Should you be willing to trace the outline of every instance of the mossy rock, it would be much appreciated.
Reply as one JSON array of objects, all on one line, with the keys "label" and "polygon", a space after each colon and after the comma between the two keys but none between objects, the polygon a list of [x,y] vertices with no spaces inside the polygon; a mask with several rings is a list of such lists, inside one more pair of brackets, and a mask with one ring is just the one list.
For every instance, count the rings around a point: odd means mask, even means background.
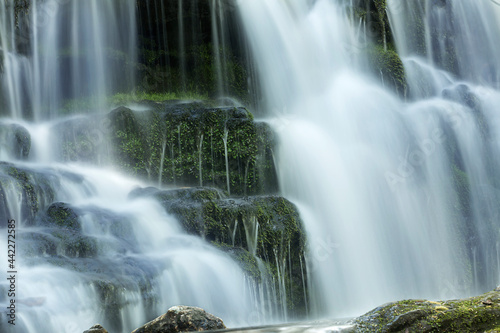
[{"label": "mossy rock", "polygon": [[373,71],[374,75],[378,77],[388,86],[401,96],[405,95],[407,86],[404,68],[402,61],[397,53],[391,49],[385,49],[380,45],[372,47],[368,50],[368,56],[370,67]]},{"label": "mossy rock", "polygon": [[408,300],[386,304],[371,311],[355,320],[356,332],[408,333],[417,332],[483,332],[497,329],[500,325],[500,291],[492,291],[479,296],[459,300],[441,301],[437,302],[424,300]]},{"label": "mossy rock", "polygon": [[82,229],[81,228],[77,214],[72,207],[68,204],[60,202],[56,202],[49,206],[47,210],[47,223],[61,228],[70,229],[78,231]]},{"label": "mossy rock", "polygon": [[[256,257],[252,255],[249,251],[240,247],[232,246],[223,243],[213,242],[211,243],[220,250],[230,255],[231,258],[238,263],[241,268],[243,269],[247,276],[251,277],[255,281],[260,282],[262,279],[262,273],[258,263]],[[268,274],[271,275],[272,270],[267,263],[266,267]]]},{"label": "mossy rock", "polygon": [[301,259],[304,255],[305,247],[305,235],[297,209],[290,201],[278,196],[260,196],[246,197],[237,199],[224,197],[220,191],[212,188],[202,188],[198,187],[169,190],[157,190],[153,188],[137,189],[130,194],[131,198],[144,196],[156,198],[170,214],[174,215],[189,234],[200,236],[213,244],[231,254],[247,273],[250,277],[254,278],[262,273],[255,260],[261,260],[266,264],[265,274],[269,273],[276,282],[280,281],[280,276],[284,279],[287,290],[286,306],[290,312],[299,316],[305,314],[304,284],[302,280]]},{"label": "mossy rock", "polygon": [[163,102],[165,103],[147,103],[149,111],[134,112],[123,107],[113,111],[109,118],[111,122],[110,132],[115,133],[114,148],[118,166],[129,173],[136,175],[142,175],[150,181],[155,181],[162,185],[191,186],[206,186],[215,187],[225,191],[232,195],[243,195],[269,193],[274,193],[278,191],[277,178],[272,152],[275,144],[274,135],[267,124],[254,121],[251,113],[244,108],[231,107],[215,108],[202,103]]},{"label": "mossy rock", "polygon": [[52,230],[51,235],[57,239],[57,251],[58,255],[60,255],[72,258],[94,258],[99,254],[98,247],[98,242],[96,238],[91,236],[83,235],[79,233],[72,230],[62,229],[64,230]]},{"label": "mossy rock", "polygon": [[[54,200],[56,187],[58,186],[58,182],[51,173],[40,169],[36,170],[25,167],[19,167],[13,164],[4,162],[0,162],[0,188],[1,186],[0,196],[4,197],[5,203],[7,199],[7,192],[15,193],[20,201],[21,215],[21,223],[28,226],[35,224],[35,218],[38,212],[46,208]],[[6,208],[4,208],[4,214],[7,213]],[[12,214],[15,212],[7,212]],[[12,216],[7,217],[12,219]]]},{"label": "mossy rock", "polygon": [[30,134],[26,128],[20,125],[16,124],[0,124],[0,142],[5,142],[5,148],[8,153],[11,157],[16,159],[25,160],[28,158],[31,148],[31,138]]},{"label": "mossy rock", "polygon": [[114,159],[120,169],[135,176],[140,176],[144,177],[148,175],[147,166],[149,151],[149,146],[142,128],[140,126],[132,110],[124,107],[119,107],[109,113],[105,119],[107,126],[107,131],[110,137],[113,147]]}]

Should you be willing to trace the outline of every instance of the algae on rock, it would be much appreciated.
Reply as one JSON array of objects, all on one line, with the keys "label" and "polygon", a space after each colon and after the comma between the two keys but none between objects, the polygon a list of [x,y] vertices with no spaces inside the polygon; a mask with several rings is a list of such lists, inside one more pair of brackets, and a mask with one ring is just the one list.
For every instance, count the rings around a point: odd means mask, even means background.
[{"label": "algae on rock", "polygon": [[260,281],[263,274],[275,281],[280,304],[285,311],[296,316],[305,315],[307,289],[303,287],[308,284],[302,280],[303,275],[301,261],[303,261],[305,249],[305,235],[297,209],[291,202],[280,196],[259,196],[239,198],[226,198],[223,192],[217,189],[196,187],[171,190],[158,190],[154,188],[137,189],[130,194],[131,197],[147,196],[156,198],[168,212],[174,215],[188,233],[200,236],[228,254],[239,263],[246,273],[256,281]]}]

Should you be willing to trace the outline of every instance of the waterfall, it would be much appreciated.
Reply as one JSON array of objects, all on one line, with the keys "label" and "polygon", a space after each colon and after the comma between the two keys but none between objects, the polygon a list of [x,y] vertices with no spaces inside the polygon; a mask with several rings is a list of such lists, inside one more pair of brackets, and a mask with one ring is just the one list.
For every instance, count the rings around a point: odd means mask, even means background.
[{"label": "waterfall", "polygon": [[[50,118],[70,108],[79,111],[92,111],[105,108],[106,104],[105,97],[119,91],[130,90],[134,85],[134,69],[132,65],[136,60],[136,46],[135,1],[83,1],[51,0],[49,1],[33,1],[28,12],[18,12],[16,22],[12,2],[8,1],[1,5],[5,20],[1,21],[0,34],[7,76],[0,81],[0,87],[9,97],[8,109],[13,117],[33,119],[37,121]],[[75,105],[67,105],[71,100]]]},{"label": "waterfall", "polygon": [[[111,130],[109,119],[109,97],[117,92],[130,91],[134,88],[137,57],[136,1],[88,0],[34,0],[26,11],[16,12],[12,1],[0,1],[0,116],[0,216],[3,221],[16,220],[16,258],[14,267],[17,273],[15,302],[17,312],[16,327],[6,322],[8,281],[4,278],[0,284],[2,313],[0,332],[82,332],[98,322],[112,332],[129,332],[167,311],[169,307],[180,304],[200,306],[222,318],[228,326],[246,326],[277,319],[261,310],[261,304],[275,306],[276,295],[263,295],[273,287],[266,277],[261,284],[248,277],[230,255],[214,247],[200,237],[187,234],[176,219],[165,212],[165,208],[152,198],[139,195],[134,191],[151,184],[124,176],[115,169],[109,149],[109,132],[121,136],[120,128]],[[168,147],[164,139],[160,155],[163,162]],[[1,267],[3,274],[8,271],[7,258],[3,257]],[[7,238],[1,236],[0,246],[7,250]],[[118,114],[125,117],[130,110],[123,108]],[[2,234],[7,236],[6,223],[2,222]],[[201,154],[203,139],[202,133],[198,147]],[[91,155],[94,148],[100,150],[96,157]],[[66,138],[66,143],[59,144],[62,137]],[[179,152],[181,131],[179,124]]]},{"label": "waterfall", "polygon": [[[314,317],[352,317],[389,301],[411,298],[443,299],[463,297],[493,289],[499,283],[500,119],[496,110],[500,102],[500,6],[497,1],[391,0],[371,2],[363,0],[244,0],[228,1],[169,0],[34,0],[25,8],[0,0],[0,217],[4,221],[15,220],[17,255],[11,268],[5,257],[0,265],[3,272],[15,269],[17,318],[15,330],[1,316],[1,332],[81,332],[98,322],[113,332],[128,332],[163,313],[172,305],[197,305],[223,318],[228,327],[249,326],[281,320],[293,320],[303,298],[304,310]],[[219,230],[217,223],[209,220],[199,236],[192,235],[147,191],[157,191],[139,177],[147,177],[158,186],[185,185],[192,172],[197,184],[218,186],[231,196],[220,207],[190,202],[193,225],[210,210],[231,221]],[[264,117],[257,122],[245,108],[224,108],[225,119],[218,118],[219,107],[198,112],[198,104],[143,102],[136,111],[122,107],[109,112],[111,95],[138,92],[210,96],[235,106],[246,100]],[[278,173],[280,193],[298,206],[307,236],[307,252],[302,259],[302,231],[294,231],[299,239],[291,241],[281,225],[270,223],[286,204],[273,196],[251,199],[246,194],[275,192],[274,164]],[[6,314],[10,284],[0,281],[0,305]],[[214,243],[227,236],[230,242],[218,248],[204,240],[206,230],[217,234]],[[262,219],[264,200],[277,201],[274,212]],[[266,249],[261,234],[277,242]],[[275,130],[277,147],[266,141],[274,141],[266,122]],[[396,63],[392,69],[382,68],[387,58]],[[223,196],[216,190],[209,190],[208,197]],[[1,237],[0,247],[7,249],[7,237]],[[138,177],[125,176],[118,170],[126,170]],[[112,145],[123,147],[121,158]],[[263,178],[271,182],[256,189]],[[241,266],[234,259],[249,260]],[[297,279],[304,288],[294,288]],[[235,247],[240,241],[247,249]]]},{"label": "waterfall", "polygon": [[[283,194],[299,204],[309,239],[309,256],[306,261],[312,279],[310,308],[318,314],[332,316],[355,315],[388,301],[409,298],[439,299],[464,296],[493,288],[499,282],[495,245],[499,234],[493,223],[498,215],[497,118],[494,106],[500,96],[496,90],[498,70],[498,6],[488,1],[389,1],[388,9],[397,47],[403,57],[412,102],[404,102],[365,70],[370,58],[370,42],[359,45],[360,24],[352,18],[351,3],[325,0],[286,2],[275,0],[240,1],[238,5],[256,64],[264,98],[261,107],[268,113],[279,136],[278,169]],[[384,47],[388,44],[384,30]]]}]

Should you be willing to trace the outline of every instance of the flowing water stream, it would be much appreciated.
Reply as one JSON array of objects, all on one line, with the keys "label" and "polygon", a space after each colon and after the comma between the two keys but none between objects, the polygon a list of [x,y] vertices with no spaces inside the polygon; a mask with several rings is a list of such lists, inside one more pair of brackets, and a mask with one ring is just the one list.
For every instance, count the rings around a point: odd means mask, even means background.
[{"label": "flowing water stream", "polygon": [[[284,194],[300,205],[310,240],[309,269],[312,273],[313,311],[330,315],[354,315],[388,301],[407,298],[453,298],[493,289],[498,281],[498,208],[498,140],[497,133],[498,113],[494,105],[498,103],[498,69],[499,7],[490,1],[389,1],[388,7],[397,47],[403,57],[408,80],[408,98],[404,100],[385,89],[378,78],[368,75],[366,51],[371,45],[365,42],[366,20],[357,20],[350,9],[354,2],[325,0],[288,2],[263,0],[249,1],[240,0],[239,7],[258,69],[265,100],[262,107],[275,116],[274,127],[281,137],[278,159],[280,182]],[[414,35],[425,35],[425,40],[415,40]]]},{"label": "flowing water stream", "polygon": [[[404,298],[458,298],[492,289],[500,280],[498,226],[500,190],[500,118],[496,109],[500,104],[499,81],[500,8],[495,1],[414,1],[388,0],[388,14],[394,37],[394,45],[384,37],[384,49],[395,46],[405,65],[407,91],[399,97],[386,86],[387,79],[369,73],[367,22],[356,18],[351,9],[358,1],[317,0],[313,1],[236,0],[252,56],[262,94],[261,113],[267,114],[280,140],[276,157],[282,194],[298,204],[310,244],[306,262],[309,285],[309,314],[332,317],[354,316],[383,303]],[[185,234],[177,222],[154,201],[132,195],[136,188],[148,185],[115,172],[107,158],[92,166],[59,163],[51,134],[74,115],[59,116],[69,109],[92,115],[109,111],[105,97],[135,87],[136,35],[136,1],[87,0],[34,0],[29,12],[15,15],[11,1],[0,1],[0,96],[0,130],[0,216],[16,220],[20,253],[17,260],[19,295],[17,332],[81,332],[99,321],[111,331],[128,332],[175,304],[194,304],[222,317],[228,326],[252,325],[286,317],[278,311],[263,311],[262,288],[249,281],[235,262],[200,239]],[[78,229],[86,253],[77,253],[60,238],[54,237],[54,226],[45,225],[33,211],[53,203],[70,207],[81,214]],[[223,13],[223,1],[210,1],[219,93],[226,93],[224,52],[218,52],[228,41]],[[168,32],[158,23],[167,13],[163,1],[148,2],[148,15],[157,19],[148,29],[157,30],[158,42],[167,47]],[[32,137],[31,152],[11,148],[12,130],[23,126]],[[180,5],[178,37],[181,69],[187,66],[182,57],[189,29],[182,20],[187,14]],[[28,207],[20,203],[33,192],[40,207]],[[26,184],[37,184],[30,192],[19,188],[20,173]],[[0,284],[0,304],[4,308],[7,283]],[[188,83],[183,69],[179,75],[182,87]],[[107,156],[107,143],[99,141],[103,156]],[[0,248],[7,248],[5,236],[0,238]],[[69,231],[65,238],[77,237]],[[7,271],[3,258],[1,269]]]},{"label": "flowing water stream", "polygon": [[[82,332],[98,322],[113,332],[129,332],[166,311],[171,306],[181,304],[200,306],[223,318],[228,326],[243,326],[273,320],[271,305],[264,311],[260,286],[249,280],[233,260],[198,237],[188,236],[176,220],[152,199],[130,196],[134,189],[149,185],[121,175],[113,169],[104,135],[95,127],[94,144],[101,149],[96,165],[59,163],[62,148],[54,143],[63,128],[109,112],[106,98],[117,91],[130,90],[134,85],[137,29],[134,0],[120,1],[103,0],[80,1],[53,0],[49,1],[33,1],[28,12],[15,13],[12,1],[0,1],[0,56],[3,72],[0,78],[1,100],[3,118],[0,122],[0,200],[2,219],[16,220],[16,259],[11,268],[2,260],[2,272],[17,271],[15,296],[17,315],[15,327],[7,323],[9,281],[5,279],[0,283],[2,311],[1,332]],[[62,207],[78,212],[78,220],[68,228],[58,228],[45,222],[47,206],[47,214]],[[31,136],[31,151],[24,151],[16,140],[24,135],[24,130]],[[7,237],[1,237],[0,246],[7,250]]]}]

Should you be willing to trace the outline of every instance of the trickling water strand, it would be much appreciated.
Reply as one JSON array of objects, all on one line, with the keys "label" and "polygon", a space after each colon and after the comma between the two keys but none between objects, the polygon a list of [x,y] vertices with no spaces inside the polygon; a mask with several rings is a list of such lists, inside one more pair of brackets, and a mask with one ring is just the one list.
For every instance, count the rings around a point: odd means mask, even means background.
[{"label": "trickling water strand", "polygon": [[223,76],[222,71],[221,50],[221,46],[219,40],[219,34],[217,12],[217,8],[221,6],[219,0],[211,0],[210,4],[211,12],[212,35],[213,43],[213,50],[215,58],[215,66],[217,74],[217,82],[218,88],[217,90],[220,96],[222,96],[224,92],[223,89]]},{"label": "trickling water strand", "polygon": [[200,186],[203,186],[203,178],[202,169],[202,152],[203,140],[204,136],[205,135],[201,134],[198,145],[198,161],[199,161],[198,165],[199,169],[199,182]]},{"label": "trickling water strand", "polygon": [[167,140],[165,136],[162,141],[162,148],[160,160],[159,176],[158,185],[160,188],[162,185],[163,168],[167,146]]},{"label": "trickling water strand", "polygon": [[225,124],[223,140],[224,145],[225,159],[226,173],[226,177],[227,189],[229,195],[230,193],[230,177],[229,173],[228,146],[227,148],[228,132],[229,132],[226,125]]},{"label": "trickling water strand", "polygon": [[307,290],[306,282],[304,272],[304,267],[303,263],[302,256],[300,256],[299,261],[300,261],[301,275],[303,290],[304,294],[305,306],[305,312],[308,316],[310,312],[309,311],[308,305]]}]

